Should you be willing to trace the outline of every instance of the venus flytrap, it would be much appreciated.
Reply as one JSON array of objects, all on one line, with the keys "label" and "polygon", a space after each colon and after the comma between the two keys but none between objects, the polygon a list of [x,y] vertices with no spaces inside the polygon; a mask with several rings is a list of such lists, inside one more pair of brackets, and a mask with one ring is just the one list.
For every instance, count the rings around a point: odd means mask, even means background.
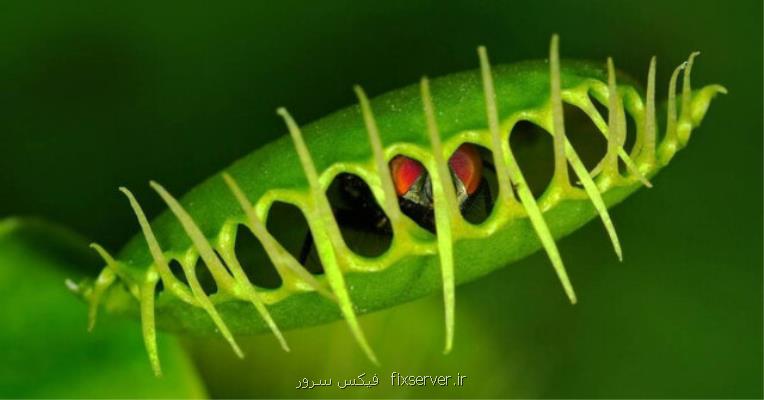
[{"label": "venus flytrap", "polygon": [[[347,108],[301,128],[284,108],[278,110],[291,134],[262,147],[197,186],[178,201],[158,183],[150,184],[170,209],[149,223],[135,197],[123,188],[143,233],[136,236],[114,257],[94,243],[107,265],[95,283],[71,286],[90,302],[90,327],[100,303],[114,313],[140,315],[149,358],[156,374],[161,373],[154,334],[157,328],[198,335],[221,334],[242,357],[233,335],[271,331],[285,350],[289,348],[280,331],[344,318],[361,348],[373,363],[377,359],[361,328],[356,315],[401,303],[441,289],[444,298],[445,352],[450,351],[454,335],[455,285],[477,278],[543,248],[572,303],[577,300],[555,241],[599,216],[620,260],[623,252],[608,209],[644,185],[685,145],[707,111],[711,99],[726,89],[715,84],[692,92],[689,75],[696,52],[676,70],[670,79],[666,131],[659,143],[655,111],[655,58],[650,61],[645,100],[633,86],[619,82],[611,59],[605,69],[594,64],[559,61],[558,37],[552,37],[549,62],[527,62],[491,68],[485,48],[478,48],[480,69],[429,80],[369,100],[360,87],[354,87],[360,105]],[[373,257],[356,254],[346,245],[326,192],[339,173],[352,173],[364,181],[389,222],[393,242],[383,254]],[[464,142],[491,150],[498,186],[493,208],[481,224],[469,223],[459,211],[447,161]],[[535,200],[508,142],[513,126],[527,120],[554,135],[554,176],[541,197]],[[388,164],[399,154],[419,161],[431,176],[436,233],[424,229],[400,210]],[[315,275],[307,271],[265,227],[274,202],[294,205],[306,216],[325,275]],[[598,166],[589,172],[565,133],[563,103],[581,109],[608,141],[607,151]],[[277,289],[264,289],[249,281],[235,249],[237,227],[244,226],[258,239],[283,282]],[[196,265],[201,260],[216,285],[214,293],[206,293],[197,276]],[[684,70],[680,103],[676,99],[675,88],[680,70]],[[635,144],[629,153],[623,146],[627,134],[636,134]],[[173,260],[181,263],[184,282],[168,266]],[[636,132],[626,132],[626,114],[636,121]],[[608,116],[600,115],[593,101],[607,106]],[[157,298],[157,284],[164,288]],[[619,170],[619,158],[627,168]],[[569,177],[568,164],[575,175]]]}]

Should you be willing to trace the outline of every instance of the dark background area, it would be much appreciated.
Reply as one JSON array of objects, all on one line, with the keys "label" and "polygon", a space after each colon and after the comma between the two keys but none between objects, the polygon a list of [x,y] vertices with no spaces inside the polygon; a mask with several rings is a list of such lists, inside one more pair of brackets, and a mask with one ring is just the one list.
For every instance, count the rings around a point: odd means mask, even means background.
[{"label": "dark background area", "polygon": [[[439,372],[470,374],[472,385],[455,392],[427,392],[427,396],[612,397],[762,397],[762,3],[758,1],[704,1],[668,2],[652,0],[636,2],[497,2],[483,1],[441,2],[249,2],[217,4],[198,2],[4,2],[0,7],[0,216],[35,215],[66,226],[115,250],[137,231],[133,214],[116,188],[122,184],[133,189],[151,217],[163,209],[158,198],[151,194],[146,181],[156,179],[181,194],[206,177],[286,131],[273,110],[286,105],[299,121],[311,121],[356,101],[351,86],[359,82],[372,95],[415,82],[423,73],[433,76],[477,67],[476,45],[486,44],[494,64],[545,57],[551,33],[560,33],[562,57],[602,60],[611,55],[620,69],[643,81],[651,55],[658,56],[658,97],[665,98],[669,73],[695,49],[702,52],[693,71],[693,85],[722,83],[730,92],[714,101],[703,125],[695,132],[687,149],[653,180],[654,189],[640,191],[611,212],[624,244],[625,261],[619,265],[599,224],[591,224],[559,243],[581,303],[569,306],[544,255],[540,253],[457,290],[457,335],[454,355],[440,355],[440,305],[437,296],[361,319],[384,363],[380,370],[425,374]],[[371,368],[350,341],[345,325],[334,324],[288,334],[295,350],[287,355],[279,353],[271,337],[256,337],[246,344],[252,354],[264,354],[238,361],[216,342],[186,342],[212,396],[301,396],[291,388],[305,375],[346,374]],[[366,395],[408,396],[422,393],[391,390]]]}]

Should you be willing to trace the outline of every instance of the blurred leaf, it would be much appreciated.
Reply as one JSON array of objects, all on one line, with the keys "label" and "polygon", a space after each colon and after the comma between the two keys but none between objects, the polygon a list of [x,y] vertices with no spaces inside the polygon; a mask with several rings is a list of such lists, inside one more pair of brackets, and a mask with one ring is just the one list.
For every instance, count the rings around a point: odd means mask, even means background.
[{"label": "blurred leaf", "polygon": [[74,398],[97,397],[196,397],[205,397],[205,391],[187,357],[173,338],[165,336],[160,337],[164,376],[160,378],[154,377],[145,354],[139,328],[135,322],[111,320],[104,315],[93,333],[86,332],[87,306],[68,291],[64,283],[65,279],[82,275],[78,270],[82,265],[95,265],[85,243],[77,236],[60,228],[39,221],[10,218],[0,221],[0,318],[3,324],[0,333],[0,397],[65,397]]}]

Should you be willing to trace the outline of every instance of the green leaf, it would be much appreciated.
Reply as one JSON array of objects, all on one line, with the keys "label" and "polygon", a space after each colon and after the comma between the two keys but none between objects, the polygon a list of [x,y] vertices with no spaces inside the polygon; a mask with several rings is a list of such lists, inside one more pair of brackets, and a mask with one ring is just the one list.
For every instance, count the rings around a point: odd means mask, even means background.
[{"label": "green leaf", "polygon": [[87,333],[87,306],[69,293],[65,284],[66,278],[74,278],[84,273],[77,268],[96,265],[93,256],[82,239],[68,231],[37,220],[11,218],[0,221],[0,318],[2,325],[0,334],[0,397],[61,397],[72,398],[95,397],[175,397],[205,397],[205,392],[187,356],[174,338],[165,335],[159,336],[164,376],[158,379],[154,376],[146,359],[139,327],[135,321],[103,318],[92,333]]}]

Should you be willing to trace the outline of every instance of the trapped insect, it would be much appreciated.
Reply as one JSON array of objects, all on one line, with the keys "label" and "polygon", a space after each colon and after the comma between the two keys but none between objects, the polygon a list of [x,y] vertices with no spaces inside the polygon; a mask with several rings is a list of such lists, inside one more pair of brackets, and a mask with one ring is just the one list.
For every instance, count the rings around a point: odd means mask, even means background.
[{"label": "trapped insect", "polygon": [[[456,191],[458,207],[470,222],[484,219],[493,207],[491,190],[483,175],[483,160],[474,145],[467,143],[460,146],[449,159],[450,177]],[[430,232],[435,233],[434,218],[434,207],[431,177],[424,166],[417,161],[408,157],[399,155],[389,162],[391,176],[401,210],[406,215],[413,221]],[[382,209],[376,203],[371,192],[363,181],[355,175],[342,173],[335,180],[339,185],[340,196],[348,206],[333,209],[334,216],[340,226],[384,235],[392,233],[389,220]],[[308,255],[312,248],[312,237],[309,231],[300,252],[299,262],[305,266],[308,261]],[[353,237],[344,236],[348,246],[352,248]],[[474,203],[483,201],[479,206]]]},{"label": "trapped insect", "polygon": [[[387,307],[442,289],[444,301],[445,351],[451,350],[454,333],[455,284],[475,279],[543,247],[571,303],[577,300],[555,241],[599,215],[619,259],[623,252],[607,209],[644,185],[684,147],[704,116],[712,98],[726,89],[716,84],[692,91],[689,78],[696,53],[674,70],[670,78],[665,129],[659,138],[655,99],[655,59],[650,60],[645,97],[631,84],[619,83],[610,58],[605,69],[594,63],[559,62],[557,35],[552,37],[548,62],[532,61],[491,68],[485,48],[478,48],[480,69],[420,82],[369,100],[360,87],[354,88],[360,103],[301,128],[284,108],[278,110],[290,134],[255,151],[193,189],[179,201],[157,182],[150,185],[170,208],[150,223],[130,190],[120,188],[130,202],[142,230],[114,258],[98,244],[93,245],[107,264],[95,282],[69,285],[89,301],[91,329],[100,303],[106,303],[111,312],[141,315],[143,334],[153,370],[161,373],[156,344],[156,325],[171,331],[204,334],[219,332],[242,357],[233,333],[248,334],[271,330],[285,351],[289,348],[280,330],[345,318],[360,347],[373,363],[377,359],[358,322],[356,314]],[[510,146],[510,133],[523,120],[553,135],[554,175],[541,196],[536,200]],[[607,139],[607,152],[590,172],[566,136],[563,104],[580,109]],[[242,266],[236,245],[241,227],[250,231],[262,246],[282,282],[277,288],[257,287],[246,272],[258,266]],[[298,256],[270,232],[268,220],[275,204],[293,205],[304,215],[310,230]],[[358,254],[343,229],[349,226],[360,231],[391,236],[385,249],[373,256]],[[314,251],[324,274],[315,274],[306,268],[308,254]],[[635,145],[626,150],[627,116],[635,122]],[[677,78],[684,71],[680,99],[675,98]],[[339,181],[339,195],[329,194],[333,182]],[[595,105],[597,101],[608,110],[604,117]],[[177,277],[170,265],[179,264],[182,271]],[[346,205],[335,205],[337,195]],[[367,223],[356,223],[361,214]]]}]

